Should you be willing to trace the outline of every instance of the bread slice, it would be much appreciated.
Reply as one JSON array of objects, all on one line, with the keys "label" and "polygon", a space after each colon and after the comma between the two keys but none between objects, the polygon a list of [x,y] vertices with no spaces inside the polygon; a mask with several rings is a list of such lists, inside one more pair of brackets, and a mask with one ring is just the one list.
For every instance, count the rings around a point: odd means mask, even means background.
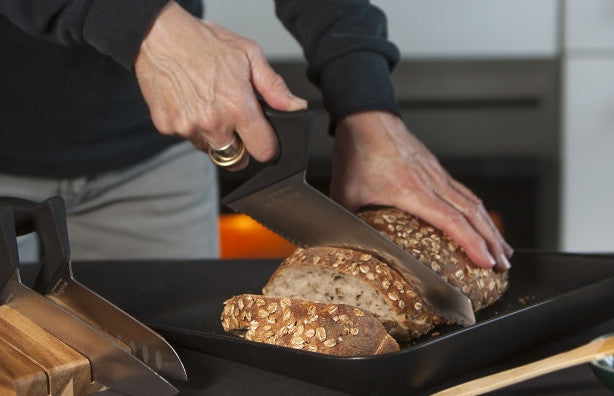
[{"label": "bread slice", "polygon": [[496,271],[479,267],[470,260],[461,247],[446,234],[419,218],[397,208],[380,206],[365,208],[359,211],[357,215],[367,223],[402,247],[458,289],[472,301],[474,311],[478,311],[498,300],[508,287],[508,271]]},{"label": "bread slice", "polygon": [[433,312],[427,309],[423,300],[398,273],[392,270],[385,264],[371,255],[348,249],[327,247],[315,247],[307,249],[298,249],[289,257],[285,259],[263,288],[263,295],[297,298],[322,302],[348,304],[370,312],[381,321],[388,332],[398,341],[405,341],[422,336],[431,330],[440,320]]},{"label": "bread slice", "polygon": [[386,331],[380,322],[369,313],[358,308],[342,304],[327,304],[304,300],[248,294],[231,297],[226,301],[221,317],[222,325],[225,331],[234,333],[248,340],[339,356],[365,356],[398,351],[400,346]]}]

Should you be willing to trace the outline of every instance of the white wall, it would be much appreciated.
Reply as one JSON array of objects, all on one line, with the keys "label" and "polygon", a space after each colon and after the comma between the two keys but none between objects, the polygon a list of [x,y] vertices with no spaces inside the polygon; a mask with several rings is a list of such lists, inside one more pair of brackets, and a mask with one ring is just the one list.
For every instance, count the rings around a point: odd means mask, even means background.
[{"label": "white wall", "polygon": [[[389,36],[399,47],[404,57],[487,57],[553,56],[557,50],[556,34],[557,0],[371,0],[386,12],[389,22]],[[274,16],[274,2],[258,0],[206,0],[206,17],[260,43],[269,58],[301,58],[301,49]]]},{"label": "white wall", "polygon": [[564,73],[563,82],[564,93],[563,108],[563,172],[562,249],[569,251],[605,251],[614,252],[614,48],[614,0],[566,0],[565,5]]},{"label": "white wall", "polygon": [[484,57],[553,56],[556,52],[557,0],[409,0],[371,0],[385,11],[389,21],[389,36],[399,47],[404,57]]}]

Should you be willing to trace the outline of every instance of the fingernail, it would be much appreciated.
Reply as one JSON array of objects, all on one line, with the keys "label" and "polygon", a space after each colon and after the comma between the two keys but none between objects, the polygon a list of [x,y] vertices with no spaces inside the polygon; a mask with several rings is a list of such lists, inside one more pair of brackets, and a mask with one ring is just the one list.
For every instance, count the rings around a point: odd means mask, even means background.
[{"label": "fingernail", "polygon": [[500,256],[500,262],[504,267],[507,270],[511,268],[511,263],[510,265],[509,261],[505,255],[505,254],[502,253]]},{"label": "fingernail", "polygon": [[497,263],[493,256],[490,253],[486,252],[486,255],[487,257],[491,268],[495,266]]},{"label": "fingernail", "polygon": [[286,95],[290,100],[291,102],[290,108],[287,110],[292,111],[293,111],[305,109],[307,108],[308,104],[307,100],[300,98],[296,96],[290,92],[287,92]]}]

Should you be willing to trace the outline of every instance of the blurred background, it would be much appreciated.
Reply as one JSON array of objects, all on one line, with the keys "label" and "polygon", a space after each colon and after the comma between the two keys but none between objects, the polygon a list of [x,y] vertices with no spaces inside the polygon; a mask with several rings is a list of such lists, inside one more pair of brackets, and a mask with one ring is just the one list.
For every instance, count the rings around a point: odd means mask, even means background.
[{"label": "blurred background", "polygon": [[[614,155],[610,154],[614,141],[614,0],[373,0],[388,16],[390,39],[401,49],[402,59],[392,75],[406,124],[434,153],[453,176],[468,186],[480,197],[499,223],[507,239],[514,247],[577,252],[614,252],[614,182]],[[307,98],[315,115],[307,176],[310,184],[327,192],[332,138],[327,133],[328,122],[318,92],[304,77],[305,66],[300,48],[275,17],[273,1],[234,0],[205,0],[206,19],[215,21],[259,43],[274,67],[297,95]],[[221,172],[222,195],[234,188],[243,176]]]}]

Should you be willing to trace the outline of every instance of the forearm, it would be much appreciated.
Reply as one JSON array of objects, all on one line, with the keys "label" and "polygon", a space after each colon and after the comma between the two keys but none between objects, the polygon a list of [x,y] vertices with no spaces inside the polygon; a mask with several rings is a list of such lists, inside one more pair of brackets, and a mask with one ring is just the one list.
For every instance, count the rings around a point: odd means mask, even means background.
[{"label": "forearm", "polygon": [[276,10],[277,16],[303,47],[308,66],[307,72],[309,79],[319,87],[323,94],[324,102],[334,124],[347,115],[369,110],[382,110],[399,114],[393,87],[390,78],[390,72],[399,59],[399,53],[396,47],[387,40],[386,17],[381,11],[364,0],[315,0],[311,1],[291,0],[276,0]]}]

